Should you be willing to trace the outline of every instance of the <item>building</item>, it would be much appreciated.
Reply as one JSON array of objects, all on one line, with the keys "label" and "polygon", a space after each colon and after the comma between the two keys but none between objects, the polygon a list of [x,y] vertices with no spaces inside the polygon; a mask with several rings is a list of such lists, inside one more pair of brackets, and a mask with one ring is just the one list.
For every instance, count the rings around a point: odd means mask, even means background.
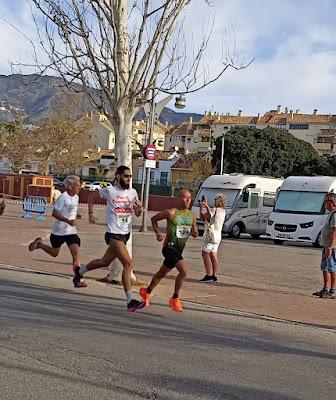
[{"label": "building", "polygon": [[[115,147],[115,134],[112,125],[106,116],[92,111],[87,114],[86,116],[81,118],[78,122],[84,121],[89,121],[92,139],[98,149],[103,150],[108,150],[113,152]],[[138,143],[142,146],[147,144],[147,136],[146,121],[133,121],[133,128],[132,137],[134,140],[132,144],[132,152],[139,152],[140,150]],[[153,140],[158,150],[164,150],[165,135],[169,128],[163,124],[159,123],[154,126]]]},{"label": "building", "polygon": [[227,131],[233,127],[240,126],[254,127],[260,129],[271,127],[287,130],[297,138],[310,143],[317,150],[320,155],[327,156],[336,154],[336,115],[326,114],[318,114],[318,110],[314,109],[312,114],[302,114],[298,109],[295,111],[284,108],[279,105],[276,110],[270,110],[263,115],[251,116],[244,116],[242,110],[238,111],[237,115],[231,115],[228,113],[222,114],[214,112],[206,112],[203,118],[199,121],[195,123],[184,123],[170,131],[166,136],[165,149],[170,149],[175,145],[179,147],[181,153],[195,152],[202,153],[209,151],[212,147],[215,139],[224,135]]},{"label": "building", "polygon": [[[152,185],[171,186],[171,168],[180,157],[180,155],[175,151],[161,151],[158,155],[156,162],[156,168],[151,169],[150,174],[150,182]],[[143,167],[143,161],[142,166],[138,168],[137,179],[138,183],[142,181]]]},{"label": "building", "polygon": [[211,156],[209,152],[207,153],[191,153],[182,155],[171,167],[171,184],[174,189],[188,188],[194,196],[197,192],[201,183],[209,176],[213,174],[214,169],[211,163]]}]

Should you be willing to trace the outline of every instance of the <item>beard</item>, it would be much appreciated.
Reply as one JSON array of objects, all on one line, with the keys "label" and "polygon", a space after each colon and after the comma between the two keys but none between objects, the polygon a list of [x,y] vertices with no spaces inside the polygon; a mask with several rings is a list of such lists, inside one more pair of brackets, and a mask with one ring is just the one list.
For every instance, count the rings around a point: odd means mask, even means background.
[{"label": "beard", "polygon": [[129,189],[130,185],[130,183],[129,182],[125,182],[125,181],[121,176],[119,182],[119,183],[122,188],[125,189]]}]

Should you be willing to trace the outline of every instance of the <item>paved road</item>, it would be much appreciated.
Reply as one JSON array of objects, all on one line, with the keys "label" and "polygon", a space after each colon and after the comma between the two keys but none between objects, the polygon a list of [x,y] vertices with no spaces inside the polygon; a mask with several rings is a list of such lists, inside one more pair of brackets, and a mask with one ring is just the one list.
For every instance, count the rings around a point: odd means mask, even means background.
[{"label": "paved road", "polygon": [[0,374],[1,400],[37,400],[136,399],[205,399],[311,400],[334,398],[335,389],[336,341],[335,332],[314,327],[264,319],[258,316],[234,314],[223,309],[204,307],[199,305],[185,304],[185,312],[175,315],[160,298],[155,298],[152,307],[129,315],[125,310],[125,302],[121,290],[93,282],[88,289],[74,291],[70,279],[4,268],[0,269]]}]

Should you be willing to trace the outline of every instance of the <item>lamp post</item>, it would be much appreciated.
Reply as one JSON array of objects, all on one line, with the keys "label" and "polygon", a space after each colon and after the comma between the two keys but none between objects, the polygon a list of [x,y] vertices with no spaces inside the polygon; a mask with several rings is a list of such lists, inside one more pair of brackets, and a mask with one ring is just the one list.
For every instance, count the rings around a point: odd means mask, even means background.
[{"label": "lamp post", "polygon": [[224,132],[222,136],[221,151],[221,162],[220,175],[224,174],[223,173],[224,157]]},{"label": "lamp post", "polygon": [[[159,121],[159,117],[165,106],[173,97],[173,95],[169,95],[161,100],[157,103],[155,103],[155,92],[153,89],[152,93],[152,97],[150,103],[151,104],[147,103],[144,107],[145,114],[149,121],[149,131],[148,144],[151,144],[153,142],[154,128],[155,124]],[[145,184],[143,194],[143,203],[142,224],[139,232],[147,232],[147,218],[149,197],[150,183],[150,174],[151,168],[145,168],[145,161],[144,159],[143,172],[143,181]],[[175,98],[175,107],[181,109],[185,107],[185,97],[181,95]],[[146,179],[144,179],[145,170],[146,172]]]}]

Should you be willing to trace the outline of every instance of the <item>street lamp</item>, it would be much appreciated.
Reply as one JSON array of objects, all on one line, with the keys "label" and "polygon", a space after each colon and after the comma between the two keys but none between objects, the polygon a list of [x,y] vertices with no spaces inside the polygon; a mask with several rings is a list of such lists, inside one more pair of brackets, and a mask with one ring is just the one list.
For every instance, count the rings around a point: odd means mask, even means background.
[{"label": "street lamp", "polygon": [[[144,111],[146,116],[149,121],[149,135],[147,144],[151,144],[153,142],[154,128],[155,124],[159,121],[159,117],[165,106],[173,97],[173,95],[169,95],[161,100],[155,104],[155,90],[153,89],[152,93],[152,97],[150,103],[146,103],[144,107]],[[143,182],[145,182],[145,190],[143,190],[143,194],[142,199],[143,203],[142,224],[139,232],[147,232],[147,218],[149,197],[150,183],[150,167],[145,167],[145,161],[144,159],[142,178]],[[175,108],[181,109],[185,108],[185,98],[182,94],[175,98]],[[144,179],[145,175],[145,169],[146,171],[146,180]]]}]

